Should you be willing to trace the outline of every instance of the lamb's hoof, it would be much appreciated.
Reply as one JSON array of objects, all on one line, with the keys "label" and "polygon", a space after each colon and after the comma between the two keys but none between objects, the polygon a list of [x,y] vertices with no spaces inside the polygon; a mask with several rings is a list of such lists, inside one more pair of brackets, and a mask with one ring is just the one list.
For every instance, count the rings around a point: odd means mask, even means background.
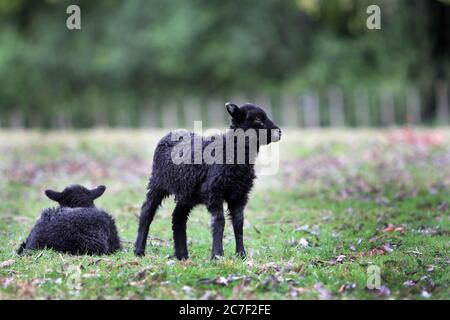
[{"label": "lamb's hoof", "polygon": [[239,258],[244,259],[246,259],[246,252],[244,251],[239,251],[241,252],[236,252],[236,256]]},{"label": "lamb's hoof", "polygon": [[184,261],[189,259],[189,256],[187,254],[183,255],[179,255],[175,254],[170,256],[169,255],[169,259],[176,259],[180,261]]},{"label": "lamb's hoof", "polygon": [[145,256],[145,250],[138,249],[137,248],[134,252],[136,256],[141,257]]},{"label": "lamb's hoof", "polygon": [[219,254],[214,254],[211,256],[211,260],[218,260],[223,258],[223,253]]}]

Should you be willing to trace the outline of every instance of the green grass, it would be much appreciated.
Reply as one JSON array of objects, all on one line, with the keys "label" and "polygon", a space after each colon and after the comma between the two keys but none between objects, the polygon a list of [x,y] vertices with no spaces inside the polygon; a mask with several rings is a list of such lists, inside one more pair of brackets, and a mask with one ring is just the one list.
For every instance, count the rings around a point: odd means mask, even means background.
[{"label": "green grass", "polygon": [[[224,243],[225,257],[217,261],[210,261],[211,238],[209,228],[209,214],[202,206],[193,210],[188,225],[188,243],[191,260],[183,262],[172,260],[172,239],[170,217],[174,204],[172,199],[167,200],[159,211],[151,227],[146,256],[139,260],[132,253],[137,226],[137,217],[150,171],[153,148],[163,131],[96,131],[53,133],[31,132],[0,132],[0,263],[10,261],[0,269],[0,299],[178,299],[182,298],[229,299],[311,299],[320,298],[343,299],[450,299],[450,227],[448,203],[450,199],[450,131],[446,129],[420,130],[415,134],[420,146],[401,139],[406,132],[333,130],[313,131],[286,131],[280,146],[280,170],[276,175],[259,177],[247,206],[244,230],[248,259],[234,258],[234,240],[230,222],[226,226]],[[97,200],[97,205],[109,211],[116,219],[120,234],[124,241],[124,251],[110,256],[71,256],[46,250],[19,257],[14,251],[27,235],[42,209],[53,204],[42,195],[45,188],[61,189],[72,182],[92,186],[104,183],[108,188],[104,196]],[[379,266],[381,273],[381,290],[366,289],[369,266]],[[437,143],[428,138],[438,136]]]}]

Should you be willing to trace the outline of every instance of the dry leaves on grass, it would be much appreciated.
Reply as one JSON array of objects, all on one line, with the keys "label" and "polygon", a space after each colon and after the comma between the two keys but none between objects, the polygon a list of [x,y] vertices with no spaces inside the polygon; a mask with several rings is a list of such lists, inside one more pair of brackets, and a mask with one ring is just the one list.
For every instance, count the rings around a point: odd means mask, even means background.
[{"label": "dry leaves on grass", "polygon": [[431,296],[431,292],[435,289],[436,286],[434,281],[433,280],[430,276],[426,275],[426,276],[419,277],[421,278],[415,280],[411,279],[404,282],[403,285],[404,286],[408,288],[415,288],[421,290],[422,294],[424,291],[427,295]]},{"label": "dry leaves on grass", "polygon": [[373,256],[384,255],[387,253],[381,248],[377,248],[379,247],[368,250],[370,251],[362,252],[358,253],[359,258],[360,257]]},{"label": "dry leaves on grass", "polygon": [[30,281],[26,280],[19,280],[15,281],[14,277],[9,277],[5,278],[0,278],[0,284],[2,289],[10,288],[14,291],[17,299],[35,299],[35,286],[38,286],[46,280],[40,279],[34,279]]},{"label": "dry leaves on grass", "polygon": [[247,300],[251,299],[255,299],[255,298],[252,292],[249,288],[250,280],[250,279],[251,278],[245,277],[238,284],[233,287],[232,295],[232,299],[236,300],[242,298],[242,297]]},{"label": "dry leaves on grass", "polygon": [[437,132],[419,132],[408,126],[404,127],[404,128],[396,130],[392,132],[388,135],[388,140],[389,144],[394,145],[401,144],[408,145],[415,148],[424,148],[433,147],[441,145],[446,142],[445,136]]},{"label": "dry leaves on grass", "polygon": [[303,287],[297,287],[291,286],[289,289],[289,293],[291,298],[294,299],[298,298],[299,296],[304,294],[310,291],[311,290]]},{"label": "dry leaves on grass", "polygon": [[0,268],[6,268],[12,266],[15,262],[15,260],[10,259],[12,260],[7,260],[2,262],[1,264],[0,262]]},{"label": "dry leaves on grass", "polygon": [[400,234],[404,234],[405,232],[405,228],[402,226],[396,226],[390,223],[389,223],[387,227],[384,230],[383,228],[383,232],[399,232]]},{"label": "dry leaves on grass", "polygon": [[354,290],[355,288],[356,290],[356,283],[348,283],[344,284],[339,288],[338,292],[341,294],[343,294],[345,292],[349,292]]},{"label": "dry leaves on grass", "polygon": [[171,282],[165,281],[166,277],[166,273],[164,271],[160,272],[148,272],[153,268],[151,267],[147,267],[137,272],[133,278],[134,280],[130,281],[128,284],[132,286],[139,287],[143,287],[155,285],[158,286],[165,285]]},{"label": "dry leaves on grass", "polygon": [[128,261],[120,264],[116,267],[121,268],[127,266],[137,266],[141,263],[139,261],[135,260],[131,261]]},{"label": "dry leaves on grass", "polygon": [[329,300],[333,298],[333,294],[323,286],[323,284],[319,282],[314,285],[314,289],[316,290],[319,295],[319,299],[325,300]]},{"label": "dry leaves on grass", "polygon": [[390,243],[386,243],[382,245],[377,247],[375,247],[373,248],[368,251],[364,252],[359,252],[357,255],[358,257],[362,257],[384,255],[388,254],[394,251],[395,248]]},{"label": "dry leaves on grass", "polygon": [[209,278],[201,279],[197,282],[200,284],[212,284],[222,286],[226,286],[235,281],[242,280],[246,282],[246,283],[251,281],[250,277],[245,276],[235,275],[231,275],[226,278],[221,276],[216,278]]},{"label": "dry leaves on grass", "polygon": [[448,202],[443,202],[439,204],[437,208],[439,211],[444,212],[448,211],[449,207],[449,206]]},{"label": "dry leaves on grass", "polygon": [[340,255],[336,256],[336,257],[332,259],[327,262],[330,265],[335,265],[339,263],[342,263],[346,257],[345,255]]},{"label": "dry leaves on grass", "polygon": [[366,286],[366,290],[372,294],[373,295],[379,297],[389,297],[391,294],[391,290],[386,286],[383,285],[379,287],[381,288],[369,289]]},{"label": "dry leaves on grass", "polygon": [[224,299],[223,296],[214,291],[209,291],[209,290],[204,293],[204,295],[199,299],[204,300],[222,300]]}]

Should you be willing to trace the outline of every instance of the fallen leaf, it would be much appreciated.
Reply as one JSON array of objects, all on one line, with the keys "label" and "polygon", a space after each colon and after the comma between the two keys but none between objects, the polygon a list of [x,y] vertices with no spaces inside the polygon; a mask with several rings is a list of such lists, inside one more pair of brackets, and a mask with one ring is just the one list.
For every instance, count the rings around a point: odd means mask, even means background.
[{"label": "fallen leaf", "polygon": [[324,288],[322,283],[316,283],[314,287],[314,288],[319,294],[319,298],[324,300],[328,300],[332,298],[333,297],[332,293],[325,288]]},{"label": "fallen leaf", "polygon": [[383,245],[382,248],[385,252],[390,253],[394,251],[393,247],[388,243],[387,243]]},{"label": "fallen leaf", "polygon": [[301,238],[299,241],[299,246],[302,248],[307,248],[308,246],[308,242],[305,238]]},{"label": "fallen leaf", "polygon": [[406,287],[412,287],[416,285],[417,283],[416,281],[412,280],[408,280],[406,281],[402,284]]},{"label": "fallen leaf", "polygon": [[133,260],[134,261],[129,261],[119,264],[118,267],[119,268],[126,266],[135,266],[139,265],[139,261]]},{"label": "fallen leaf", "polygon": [[174,260],[170,260],[166,262],[166,265],[171,266],[172,266],[176,265],[176,261]]},{"label": "fallen leaf", "polygon": [[273,275],[269,275],[261,282],[260,287],[264,289],[264,290],[271,291],[276,290],[279,284],[285,280],[282,277]]},{"label": "fallen leaf", "polygon": [[218,296],[216,292],[214,291],[209,291],[209,290],[204,293],[204,295],[199,299],[204,300],[213,300],[218,299]]},{"label": "fallen leaf", "polygon": [[228,279],[224,277],[219,277],[214,280],[214,284],[225,286],[228,285]]},{"label": "fallen leaf", "polygon": [[343,261],[346,257],[345,255],[340,255],[332,259],[327,262],[330,265],[334,265],[338,263],[342,263]]},{"label": "fallen leaf", "polygon": [[413,250],[406,251],[406,253],[409,253],[415,255],[422,255],[422,253],[416,248],[417,249]]},{"label": "fallen leaf", "polygon": [[289,291],[290,297],[294,299],[298,298],[298,296],[305,293],[309,291],[308,289],[301,287],[290,287]]},{"label": "fallen leaf", "polygon": [[223,286],[227,286],[229,282],[230,281],[226,278],[221,276],[221,277],[210,279],[200,279],[198,282],[201,284],[213,284]]},{"label": "fallen leaf", "polygon": [[344,284],[339,288],[338,292],[341,294],[345,292],[346,291],[351,291],[355,289],[356,287],[356,283],[349,283],[351,284],[346,283],[348,284]]},{"label": "fallen leaf", "polygon": [[2,280],[2,287],[6,289],[13,281],[15,279],[12,277],[8,277]]},{"label": "fallen leaf", "polygon": [[381,288],[375,289],[367,289],[369,292],[376,296],[381,297],[386,297],[390,296],[391,292],[389,288],[386,286],[383,285],[379,287]]},{"label": "fallen leaf", "polygon": [[363,256],[370,256],[385,255],[386,253],[386,251],[382,248],[376,247],[366,252],[362,252],[358,253],[358,256],[362,257]]},{"label": "fallen leaf", "polygon": [[151,267],[146,267],[142,269],[137,272],[135,276],[135,279],[139,281],[144,279],[147,272],[147,271],[151,270]]},{"label": "fallen leaf", "polygon": [[15,262],[15,260],[5,260],[7,261],[2,261],[4,262],[0,263],[0,268],[4,268],[12,266]]},{"label": "fallen leaf", "polygon": [[266,272],[270,270],[276,271],[280,271],[281,269],[277,264],[273,262],[269,262],[262,265],[260,269],[261,269],[261,272]]},{"label": "fallen leaf", "polygon": [[442,203],[438,205],[437,209],[440,211],[445,212],[448,210],[449,206],[448,202],[442,202]]},{"label": "fallen leaf", "polygon": [[38,286],[43,283],[47,282],[47,279],[37,278],[36,278],[32,280],[31,283],[34,286]]},{"label": "fallen leaf", "polygon": [[425,275],[420,278],[420,282],[422,286],[423,289],[426,290],[431,291],[435,288],[435,284],[433,280],[429,275]]},{"label": "fallen leaf", "polygon": [[400,226],[396,226],[392,224],[388,224],[388,225],[384,230],[383,228],[383,232],[398,232],[403,233],[404,231],[404,227]]},{"label": "fallen leaf", "polygon": [[375,203],[378,205],[383,206],[387,206],[391,203],[390,202],[387,198],[383,197],[379,197],[375,199]]},{"label": "fallen leaf", "polygon": [[383,228],[383,232],[393,232],[395,228],[393,224],[388,224],[388,225],[384,230]]},{"label": "fallen leaf", "polygon": [[193,288],[188,286],[184,285],[182,288],[183,291],[187,293],[191,293],[193,290]]},{"label": "fallen leaf", "polygon": [[34,298],[35,290],[31,282],[27,281],[19,281],[17,284],[17,295],[20,297],[25,298],[32,299]]}]

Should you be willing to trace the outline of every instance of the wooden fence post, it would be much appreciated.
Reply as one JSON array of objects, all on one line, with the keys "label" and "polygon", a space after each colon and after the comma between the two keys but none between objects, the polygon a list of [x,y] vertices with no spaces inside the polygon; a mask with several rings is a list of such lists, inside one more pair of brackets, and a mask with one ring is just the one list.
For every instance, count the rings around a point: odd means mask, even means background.
[{"label": "wooden fence post", "polygon": [[298,119],[298,100],[297,98],[290,95],[284,94],[281,99],[281,110],[282,124],[283,126],[292,127],[297,127],[299,126]]},{"label": "wooden fence post", "polygon": [[368,94],[367,90],[363,88],[359,87],[354,91],[354,101],[355,119],[356,125],[359,126],[367,127],[371,125],[370,116],[370,110]]},{"label": "wooden fence post", "polygon": [[420,94],[417,88],[416,87],[412,87],[407,90],[406,103],[406,123],[411,124],[420,124],[421,122],[421,107]]},{"label": "wooden fence post", "polygon": [[143,107],[139,118],[140,126],[144,128],[156,128],[158,123],[156,115],[156,107],[155,105],[150,103],[146,103]]},{"label": "wooden fence post", "polygon": [[386,126],[390,126],[395,125],[395,104],[393,95],[391,91],[386,90],[382,90],[381,93],[380,103],[380,107],[381,125]]},{"label": "wooden fence post", "polygon": [[207,109],[208,127],[213,128],[222,128],[225,124],[225,104],[222,99],[212,98],[208,98],[207,101]]},{"label": "wooden fence post", "polygon": [[172,129],[178,127],[178,118],[177,105],[175,101],[167,101],[161,106],[162,118],[162,124],[163,128],[168,128]]},{"label": "wooden fence post", "polygon": [[344,99],[342,91],[339,88],[335,87],[328,90],[328,97],[329,113],[330,125],[334,127],[340,127],[345,126],[345,116],[344,103]]},{"label": "wooden fence post", "polygon": [[448,125],[450,116],[449,115],[448,87],[446,81],[440,81],[436,86],[436,96],[437,112],[436,117],[437,115],[437,123],[440,125]]},{"label": "wooden fence post", "polygon": [[201,109],[201,104],[199,100],[200,99],[193,98],[191,97],[183,100],[184,116],[183,127],[187,129],[192,130],[194,129],[194,121],[203,121],[204,119],[202,118]]},{"label": "wooden fence post", "polygon": [[24,123],[23,114],[19,111],[14,111],[10,114],[9,125],[11,129],[23,129],[24,127]]},{"label": "wooden fence post", "polygon": [[312,91],[308,91],[308,92],[304,94],[302,98],[303,122],[305,127],[316,127],[320,126],[320,114],[318,97],[316,92]]}]

